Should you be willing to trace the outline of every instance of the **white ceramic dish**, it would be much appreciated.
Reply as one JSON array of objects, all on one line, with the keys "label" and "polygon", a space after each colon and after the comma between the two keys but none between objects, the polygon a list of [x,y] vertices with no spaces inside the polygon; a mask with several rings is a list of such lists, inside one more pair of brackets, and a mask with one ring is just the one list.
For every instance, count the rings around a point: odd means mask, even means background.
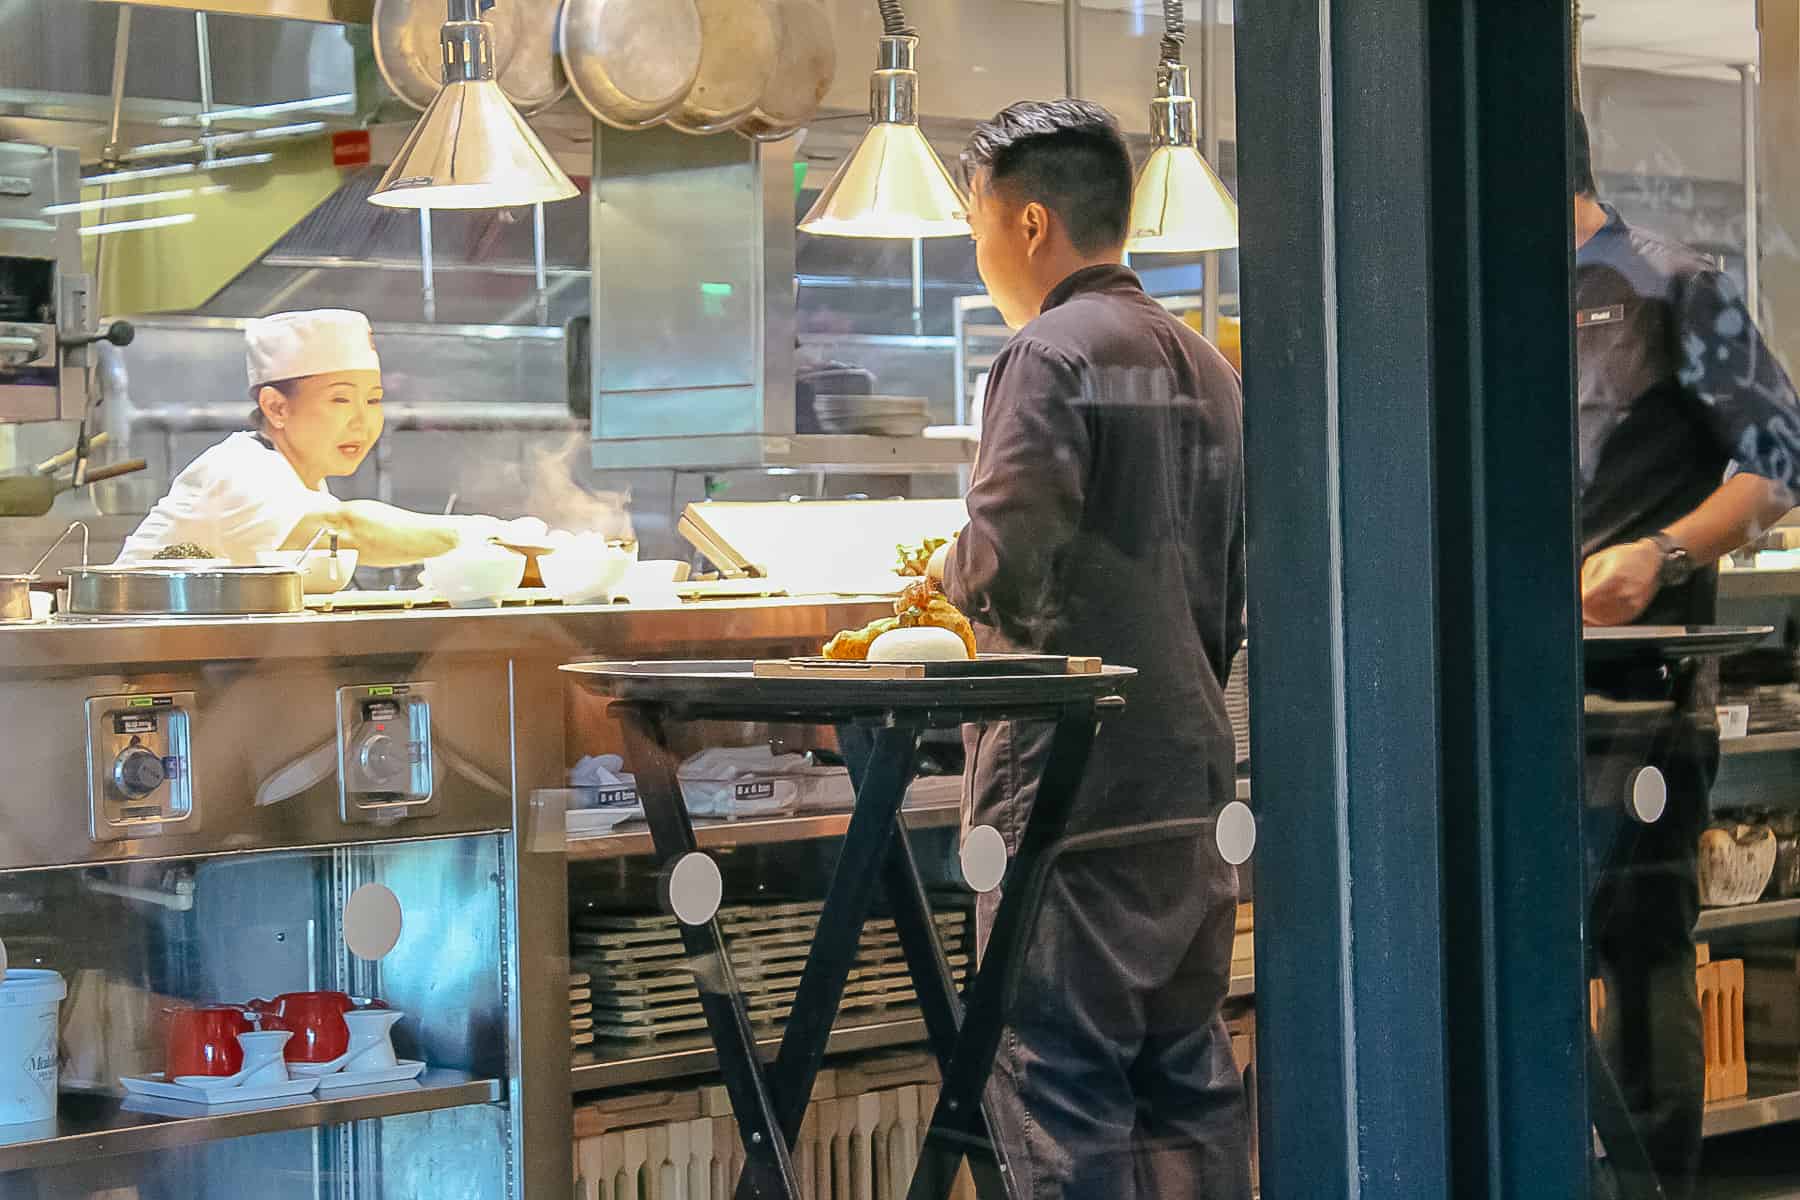
[{"label": "white ceramic dish", "polygon": [[569,604],[585,604],[605,601],[634,564],[628,551],[598,543],[590,545],[578,542],[557,547],[537,560],[546,589]]},{"label": "white ceramic dish", "polygon": [[308,553],[301,551],[260,551],[257,556],[259,565],[282,567],[301,570],[303,574],[303,591],[307,594],[331,594],[344,590],[352,581],[358,561],[358,552],[353,549],[340,549],[336,559],[336,572],[334,577],[332,556],[326,551],[318,550]]},{"label": "white ceramic dish", "polygon": [[426,1068],[425,1062],[414,1060],[400,1060],[395,1066],[361,1071],[342,1071],[318,1077],[318,1087],[322,1091],[408,1081],[418,1078]]},{"label": "white ceramic dish", "polygon": [[167,1080],[160,1071],[143,1077],[121,1077],[120,1082],[128,1093],[210,1106],[247,1104],[289,1099],[312,1093],[319,1085],[318,1078],[296,1078],[266,1086],[250,1087],[202,1088],[184,1086]]},{"label": "white ceramic dish", "polygon": [[420,586],[437,593],[453,606],[459,608],[488,606],[501,596],[518,588],[524,577],[526,559],[518,553],[491,545],[468,545],[454,552],[429,560],[420,576]]},{"label": "white ceramic dish", "polygon": [[673,604],[678,600],[677,585],[684,580],[686,564],[678,560],[651,560],[629,563],[614,593],[614,599],[623,598],[634,604]]}]

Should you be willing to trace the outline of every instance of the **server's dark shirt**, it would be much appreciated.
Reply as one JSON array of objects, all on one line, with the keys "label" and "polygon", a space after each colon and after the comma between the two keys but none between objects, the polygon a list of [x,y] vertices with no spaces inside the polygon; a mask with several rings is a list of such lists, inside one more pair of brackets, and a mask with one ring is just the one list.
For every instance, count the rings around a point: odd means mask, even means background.
[{"label": "server's dark shirt", "polygon": [[[978,638],[989,648],[1095,656],[1140,670],[1123,717],[1106,723],[1096,748],[1078,828],[1102,814],[1124,821],[1209,812],[1232,795],[1233,742],[1221,692],[1243,633],[1243,546],[1242,385],[1222,354],[1144,293],[1135,274],[1120,265],[1077,271],[1050,293],[1040,314],[1010,341],[994,362],[987,390],[980,451],[968,493],[969,522],[950,559],[945,592],[977,624]],[[1036,751],[1000,725],[981,737],[972,771],[978,809],[1031,787]]]},{"label": "server's dark shirt", "polygon": [[[1800,405],[1786,374],[1763,343],[1734,284],[1709,261],[1686,247],[1628,225],[1609,208],[1609,222],[1577,251],[1575,308],[1579,387],[1578,417],[1583,555],[1653,534],[1696,509],[1723,481],[1729,465],[1794,487],[1800,479]],[[1681,587],[1661,590],[1639,624],[1704,624],[1715,618],[1716,572],[1707,569]]]}]

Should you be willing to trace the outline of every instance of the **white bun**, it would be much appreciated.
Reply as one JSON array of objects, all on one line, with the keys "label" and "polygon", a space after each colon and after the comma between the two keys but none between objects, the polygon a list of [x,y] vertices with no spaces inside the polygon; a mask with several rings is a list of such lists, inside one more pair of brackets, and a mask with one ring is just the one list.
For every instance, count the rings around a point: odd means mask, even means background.
[{"label": "white bun", "polygon": [[891,630],[878,636],[871,645],[868,656],[869,661],[882,662],[966,661],[969,657],[965,644],[959,636],[949,630],[937,627],[914,627]]}]

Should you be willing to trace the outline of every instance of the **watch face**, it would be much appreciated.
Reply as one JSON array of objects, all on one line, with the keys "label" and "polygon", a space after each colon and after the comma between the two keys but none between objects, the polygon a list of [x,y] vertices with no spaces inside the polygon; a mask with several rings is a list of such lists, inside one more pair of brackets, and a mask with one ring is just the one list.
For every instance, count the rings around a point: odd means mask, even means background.
[{"label": "watch face", "polygon": [[1691,578],[1694,572],[1693,560],[1685,549],[1678,548],[1664,555],[1658,579],[1665,586],[1684,583]]}]

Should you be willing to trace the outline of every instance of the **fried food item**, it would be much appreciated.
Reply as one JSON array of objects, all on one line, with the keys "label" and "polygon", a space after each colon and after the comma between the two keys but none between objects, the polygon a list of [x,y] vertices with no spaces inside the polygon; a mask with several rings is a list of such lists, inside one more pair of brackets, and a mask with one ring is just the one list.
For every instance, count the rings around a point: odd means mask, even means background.
[{"label": "fried food item", "polygon": [[961,638],[970,659],[978,657],[972,624],[943,594],[936,583],[925,578],[906,587],[895,603],[895,616],[878,620],[860,630],[839,632],[823,649],[823,657],[835,661],[866,661],[872,644],[882,634],[898,628],[935,627],[948,630]]},{"label": "fried food item", "polygon": [[913,546],[897,545],[898,565],[895,573],[903,577],[923,577],[926,573],[927,567],[934,553],[949,542],[947,538],[926,538],[923,542]]},{"label": "fried food item", "polygon": [[945,596],[934,581],[923,579],[907,586],[895,604],[901,627],[931,626],[949,630],[961,638],[971,659],[978,657],[972,623]]},{"label": "fried food item", "polygon": [[178,543],[160,548],[152,557],[153,561],[211,559],[217,557],[211,550],[194,543]]},{"label": "fried food item", "polygon": [[847,630],[836,635],[823,647],[823,657],[835,661],[866,661],[872,643],[882,634],[899,627],[899,618],[883,618],[859,630]]}]

